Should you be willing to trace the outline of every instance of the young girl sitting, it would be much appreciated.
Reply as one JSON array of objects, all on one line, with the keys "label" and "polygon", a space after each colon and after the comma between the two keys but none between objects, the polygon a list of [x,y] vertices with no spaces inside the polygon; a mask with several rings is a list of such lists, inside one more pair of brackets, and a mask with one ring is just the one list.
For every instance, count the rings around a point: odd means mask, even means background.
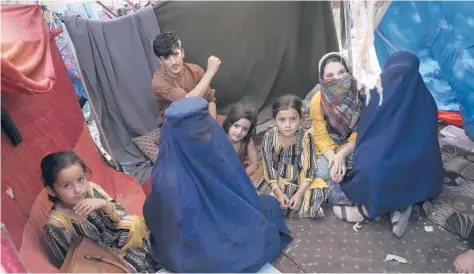
[{"label": "young girl sitting", "polygon": [[223,128],[239,157],[239,158],[244,165],[249,176],[255,172],[258,166],[258,158],[253,139],[255,137],[256,131],[257,117],[254,109],[247,105],[243,104],[234,104],[231,108],[223,124]]},{"label": "young girl sitting", "polygon": [[88,181],[90,171],[85,164],[74,152],[64,151],[47,155],[41,162],[41,167],[44,184],[49,193],[49,199],[54,202],[51,212],[44,228],[46,241],[56,264],[59,268],[64,261],[70,245],[77,236],[84,236],[89,238],[98,245],[107,248],[122,258],[130,267],[133,272],[156,272],[151,257],[151,249],[148,229],[142,219],[129,213],[118,203],[114,200],[98,185]]},{"label": "young girl sitting", "polygon": [[264,178],[255,181],[254,183],[259,193],[270,193],[275,196],[280,203],[284,215],[291,218],[324,218],[324,212],[321,206],[326,200],[329,194],[328,186],[322,179],[316,178],[317,168],[314,143],[311,134],[300,127],[300,121],[302,114],[302,100],[294,95],[284,95],[273,102],[272,108],[276,126],[268,130],[265,135],[263,141]]}]

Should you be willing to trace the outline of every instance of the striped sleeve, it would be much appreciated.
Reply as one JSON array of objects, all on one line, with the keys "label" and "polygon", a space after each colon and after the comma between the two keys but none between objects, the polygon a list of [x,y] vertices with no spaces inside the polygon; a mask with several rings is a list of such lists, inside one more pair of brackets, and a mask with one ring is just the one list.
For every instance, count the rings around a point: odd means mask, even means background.
[{"label": "striped sleeve", "polygon": [[263,162],[264,176],[268,184],[269,183],[273,183],[278,182],[278,177],[277,172],[274,168],[273,158],[273,154],[275,149],[274,130],[268,130],[263,139],[262,151],[263,157]]},{"label": "striped sleeve", "polygon": [[47,250],[48,254],[52,260],[52,262],[56,267],[60,268],[67,254],[70,245],[74,240],[76,235],[72,226],[71,222],[58,211],[53,210],[50,214],[44,227],[44,238],[47,245]]},{"label": "striped sleeve", "polygon": [[316,176],[316,170],[317,166],[316,162],[315,147],[313,139],[309,132],[305,132],[303,139],[303,151],[301,154],[301,161],[302,169],[301,173],[303,182],[313,182]]},{"label": "striped sleeve", "polygon": [[114,213],[110,215],[105,214],[105,212],[102,212],[104,216],[108,217],[112,222],[116,223],[120,222],[123,218],[130,215],[123,207],[123,206],[114,199],[109,196],[100,186],[94,183],[90,182],[89,181],[93,195],[94,198],[98,198],[107,200],[107,201],[111,202],[114,208]]}]

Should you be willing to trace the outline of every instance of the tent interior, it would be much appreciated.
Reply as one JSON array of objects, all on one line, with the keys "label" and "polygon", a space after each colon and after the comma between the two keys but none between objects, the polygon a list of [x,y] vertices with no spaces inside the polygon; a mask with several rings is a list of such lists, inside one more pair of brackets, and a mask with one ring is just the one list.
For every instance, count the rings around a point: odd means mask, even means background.
[{"label": "tent interior", "polygon": [[[474,228],[474,100],[473,50],[474,4],[467,2],[448,4],[444,2],[338,1],[245,1],[164,1],[118,18],[109,10],[106,19],[91,7],[95,2],[69,0],[58,4],[53,1],[11,1],[1,4],[2,68],[1,206],[2,238],[2,267],[5,272],[59,272],[49,261],[44,246],[42,229],[52,205],[43,186],[39,163],[46,154],[61,150],[74,150],[92,170],[92,180],[100,185],[131,212],[142,216],[142,206],[151,184],[150,175],[158,145],[151,140],[152,157],[143,144],[157,136],[158,105],[151,93],[151,78],[159,65],[150,46],[158,33],[165,31],[177,31],[186,53],[186,60],[204,67],[210,54],[218,56],[224,61],[211,87],[215,88],[220,123],[233,102],[251,103],[259,112],[259,139],[272,121],[270,107],[276,97],[289,93],[305,98],[318,82],[318,61],[326,52],[341,51],[347,54],[360,79],[371,84],[390,53],[400,50],[410,50],[422,60],[421,72],[439,107],[440,129],[460,129],[440,136],[445,169],[453,174],[436,203],[433,216],[413,215],[405,237],[397,239],[389,233],[389,222],[368,222],[360,230],[339,221],[331,214],[324,220],[287,220],[295,240],[272,264],[282,272],[451,272],[453,258],[466,247],[465,239]],[[407,264],[384,260],[389,254],[409,259]],[[411,21],[400,15],[402,10],[411,14]],[[429,30],[425,36],[418,35],[423,29]],[[459,126],[445,128],[446,124]]]}]

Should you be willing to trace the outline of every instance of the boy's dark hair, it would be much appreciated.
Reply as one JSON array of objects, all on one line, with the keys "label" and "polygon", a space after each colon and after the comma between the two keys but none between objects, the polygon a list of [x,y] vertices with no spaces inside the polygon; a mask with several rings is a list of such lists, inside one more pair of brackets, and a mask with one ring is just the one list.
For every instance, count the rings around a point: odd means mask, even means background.
[{"label": "boy's dark hair", "polygon": [[251,123],[248,133],[243,140],[245,142],[255,137],[256,134],[257,116],[254,108],[249,105],[241,103],[236,104],[232,105],[226,118],[223,123],[223,128],[226,134],[228,134],[230,127],[236,122],[242,118],[248,119]]},{"label": "boy's dark hair", "polygon": [[302,100],[297,96],[290,94],[286,94],[275,99],[273,102],[272,106],[273,118],[276,118],[278,112],[282,110],[286,110],[292,108],[296,110],[301,118],[302,116]]},{"label": "boy's dark hair", "polygon": [[156,56],[160,58],[166,58],[173,54],[174,50],[177,48],[181,48],[181,43],[177,34],[173,32],[165,32],[160,34],[154,39],[153,46],[153,50]]},{"label": "boy's dark hair", "polygon": [[[85,164],[83,160],[77,156],[74,152],[70,151],[62,151],[53,153],[52,153],[44,157],[41,162],[41,169],[43,181],[44,186],[52,188],[57,179],[58,174],[64,169],[75,164],[80,165],[86,175],[87,176],[91,176],[91,171]],[[49,200],[53,202],[58,201],[58,198],[49,195]]]}]

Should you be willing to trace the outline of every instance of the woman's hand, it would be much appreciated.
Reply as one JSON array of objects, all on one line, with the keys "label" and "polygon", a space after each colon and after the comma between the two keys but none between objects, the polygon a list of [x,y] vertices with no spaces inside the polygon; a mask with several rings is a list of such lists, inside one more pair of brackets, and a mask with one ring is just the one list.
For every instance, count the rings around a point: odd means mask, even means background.
[{"label": "woman's hand", "polygon": [[276,198],[279,202],[282,209],[285,209],[289,207],[290,200],[289,199],[283,191],[279,188],[276,191],[275,189],[275,194]]},{"label": "woman's hand", "polygon": [[344,177],[343,175],[337,173],[334,177],[335,178],[331,179],[333,182],[338,183],[342,182],[342,181]]},{"label": "woman's hand", "polygon": [[86,216],[98,209],[106,209],[109,203],[106,199],[90,198],[83,200],[77,204],[75,205],[73,209],[76,214],[80,216]]},{"label": "woman's hand", "polygon": [[347,170],[346,167],[345,160],[345,156],[343,153],[339,152],[335,154],[335,155],[329,163],[330,173],[330,177],[333,182],[340,183],[345,175]]},{"label": "woman's hand", "polygon": [[303,193],[297,191],[291,198],[289,201],[289,208],[293,210],[299,210],[301,206],[302,203]]}]

